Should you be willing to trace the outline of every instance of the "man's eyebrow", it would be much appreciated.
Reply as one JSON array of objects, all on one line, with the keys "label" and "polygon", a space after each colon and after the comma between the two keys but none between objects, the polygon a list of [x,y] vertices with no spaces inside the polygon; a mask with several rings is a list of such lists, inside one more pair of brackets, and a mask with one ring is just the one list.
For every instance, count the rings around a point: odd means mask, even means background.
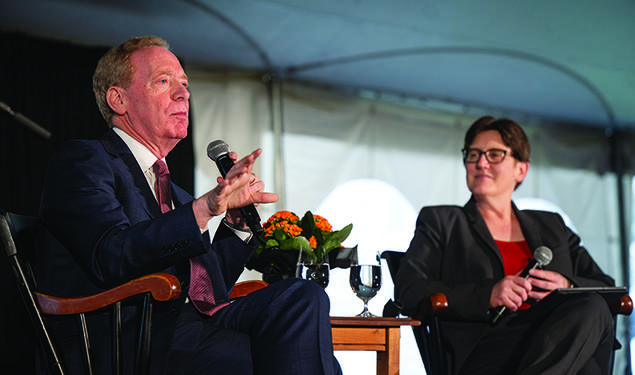
[{"label": "man's eyebrow", "polygon": [[[173,70],[165,69],[167,70],[161,70],[156,72],[154,75],[156,77],[163,75],[176,76],[176,75]],[[180,75],[179,78],[184,79],[189,81],[188,75],[184,73]]]}]

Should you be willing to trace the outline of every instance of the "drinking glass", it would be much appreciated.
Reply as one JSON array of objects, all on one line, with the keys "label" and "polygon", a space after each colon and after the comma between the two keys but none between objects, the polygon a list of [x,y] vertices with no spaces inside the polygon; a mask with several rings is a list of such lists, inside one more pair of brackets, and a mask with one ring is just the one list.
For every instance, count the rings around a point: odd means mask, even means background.
[{"label": "drinking glass", "polygon": [[329,274],[330,268],[328,263],[320,262],[316,263],[310,262],[302,262],[297,264],[296,269],[296,277],[307,279],[315,282],[323,288],[327,287],[329,283]]},{"label": "drinking glass", "polygon": [[364,265],[352,265],[350,268],[350,276],[349,281],[354,293],[363,301],[364,305],[363,311],[356,316],[363,317],[377,317],[368,310],[368,303],[377,293],[380,289],[381,285],[381,265],[374,265],[366,264]]}]

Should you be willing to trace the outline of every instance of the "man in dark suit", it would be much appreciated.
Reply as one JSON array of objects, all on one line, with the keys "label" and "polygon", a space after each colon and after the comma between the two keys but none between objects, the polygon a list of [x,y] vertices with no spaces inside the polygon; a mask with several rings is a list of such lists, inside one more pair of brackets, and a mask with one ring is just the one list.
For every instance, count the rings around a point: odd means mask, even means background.
[{"label": "man in dark suit", "polygon": [[[152,337],[152,374],[335,374],[342,373],[332,351],[328,297],[317,284],[296,278],[276,283],[231,303],[227,295],[243,270],[243,264],[258,244],[236,209],[249,204],[275,202],[277,195],[263,192],[264,185],[251,171],[261,151],[257,150],[239,160],[234,152],[229,155],[236,163],[224,179],[220,178],[216,187],[197,199],[170,182],[165,157],[179,141],[187,135],[189,104],[188,80],[178,60],[169,50],[166,42],[156,37],[132,38],[109,51],[99,62],[92,81],[99,108],[111,129],[99,140],[79,140],[65,143],[52,155],[41,202],[41,217],[52,235],[35,265],[41,290],[55,295],[76,296],[96,293],[144,274],[161,271],[177,275],[183,287],[180,299],[155,306]],[[110,334],[105,313],[89,317],[96,367],[99,373],[110,373]],[[59,319],[52,325],[60,340],[70,373],[81,373],[81,357],[76,327],[66,319]],[[133,347],[135,307],[131,306],[124,310],[124,349]],[[207,229],[209,219],[226,213],[213,238]],[[126,362],[126,372],[131,373],[131,364]]]},{"label": "man in dark suit", "polygon": [[[440,319],[440,330],[448,374],[607,374],[614,337],[612,316],[604,300],[596,294],[572,296],[551,309],[534,309],[528,305],[544,298],[554,289],[571,287],[614,286],[614,280],[602,272],[581,243],[580,238],[567,227],[561,217],[555,213],[518,209],[511,199],[512,193],[524,179],[529,167],[529,142],[522,128],[511,120],[494,118],[487,116],[476,121],[467,132],[463,149],[467,184],[473,196],[465,206],[444,206],[424,207],[419,214],[414,235],[395,280],[395,296],[403,305],[403,314],[415,316],[428,295],[439,292],[446,294],[449,308]],[[542,270],[531,270],[529,279],[518,276],[540,245],[551,249],[554,259]],[[497,324],[490,324],[494,312],[503,305],[509,312]]]}]

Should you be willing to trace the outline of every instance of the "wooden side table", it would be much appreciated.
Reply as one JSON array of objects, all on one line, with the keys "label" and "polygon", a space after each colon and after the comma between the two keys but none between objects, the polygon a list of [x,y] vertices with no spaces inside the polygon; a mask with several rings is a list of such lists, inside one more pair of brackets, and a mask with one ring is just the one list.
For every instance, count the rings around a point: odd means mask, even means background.
[{"label": "wooden side table", "polygon": [[405,325],[410,326],[420,326],[420,321],[408,318],[385,318],[381,317],[373,318],[351,317],[331,317],[331,321],[334,350],[363,351],[377,351],[377,375],[399,375],[399,361],[400,327]]}]

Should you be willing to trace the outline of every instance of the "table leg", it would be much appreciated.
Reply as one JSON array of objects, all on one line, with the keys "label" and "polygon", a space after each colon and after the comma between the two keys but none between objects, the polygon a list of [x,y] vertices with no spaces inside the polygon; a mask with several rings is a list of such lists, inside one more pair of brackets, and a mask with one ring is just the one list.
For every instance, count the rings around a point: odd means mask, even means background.
[{"label": "table leg", "polygon": [[399,375],[400,331],[400,327],[392,327],[390,328],[386,328],[386,351],[377,351],[377,375]]}]

